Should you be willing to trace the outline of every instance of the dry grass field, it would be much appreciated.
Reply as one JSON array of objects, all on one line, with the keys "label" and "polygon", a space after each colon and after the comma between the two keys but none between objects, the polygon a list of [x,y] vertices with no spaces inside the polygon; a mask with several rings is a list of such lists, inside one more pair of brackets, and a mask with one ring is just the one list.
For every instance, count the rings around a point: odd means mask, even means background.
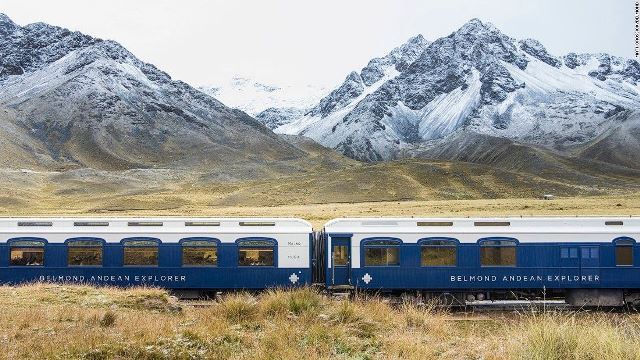
[{"label": "dry grass field", "polygon": [[[293,216],[310,219],[316,226],[329,219],[342,216],[409,216],[536,215],[542,214],[559,215],[638,214],[640,194],[640,172],[616,168],[616,172],[605,174],[601,171],[593,175],[590,168],[576,170],[568,165],[543,171],[538,174],[500,170],[496,168],[468,163],[421,160],[405,160],[394,162],[358,165],[331,171],[327,170],[275,177],[263,177],[257,173],[252,179],[225,179],[212,172],[199,173],[191,171],[148,169],[109,172],[86,169],[52,172],[0,169],[0,182],[4,185],[0,197],[0,216],[53,215],[110,216],[132,215],[221,216]],[[555,194],[558,200],[548,201],[538,200],[542,194]]]},{"label": "dry grass field", "polygon": [[337,300],[329,298],[312,289],[267,291],[257,295],[231,294],[206,307],[194,307],[177,301],[162,290],[141,288],[128,290],[45,284],[35,284],[17,287],[0,287],[0,358],[15,359],[360,359],[640,359],[640,314],[577,313],[537,313],[524,309],[519,312],[490,316],[452,313],[429,306],[391,305],[383,299],[359,297],[351,300]]},{"label": "dry grass field", "polygon": [[[207,206],[200,204],[183,204],[168,208],[146,207],[151,203],[156,204],[160,202],[151,195],[131,202],[131,208],[99,211],[86,211],[86,202],[77,202],[55,203],[59,206],[49,203],[43,208],[24,206],[14,203],[0,203],[0,216],[190,216],[199,217],[210,216],[235,217],[245,216],[268,217],[299,217],[309,220],[317,230],[328,220],[339,217],[375,217],[379,216],[432,217],[501,216],[575,216],[618,215],[623,216],[640,215],[640,192],[622,192],[614,195],[599,195],[579,197],[560,197],[553,200],[543,200],[535,198],[507,198],[499,199],[386,201],[355,203],[338,203],[260,206]],[[197,199],[197,195],[192,196]]]},{"label": "dry grass field", "polygon": [[[410,359],[640,359],[640,315],[594,312],[537,313],[523,308],[520,312],[485,315],[450,313],[431,306],[391,305],[385,299],[360,297],[349,300],[335,300],[310,289],[291,291],[269,291],[258,294],[232,294],[206,307],[195,307],[179,302],[161,289],[122,289],[64,285],[34,284],[14,287],[0,286],[0,359]],[[90,171],[50,172],[0,170],[0,180],[5,185],[0,195],[0,216],[266,216],[306,218],[318,229],[331,218],[355,216],[417,216],[432,217],[509,216],[640,215],[640,180],[621,173],[609,179],[582,174],[567,182],[552,175],[544,177],[493,170],[486,167],[423,161],[409,161],[390,165],[357,166],[348,171],[238,181],[209,178],[213,175],[154,170],[111,173]],[[554,200],[540,200],[540,195],[547,193],[558,195]]]},{"label": "dry grass field", "polygon": [[[310,220],[317,229],[331,218],[354,216],[499,216],[554,215],[640,215],[640,179],[619,177],[605,181],[600,178],[580,178],[584,183],[570,183],[533,177],[529,175],[506,173],[484,167],[474,167],[467,164],[416,161],[403,163],[374,165],[385,168],[357,167],[352,171],[282,177],[278,179],[227,181],[203,179],[204,174],[182,173],[171,170],[143,170],[117,173],[97,172],[88,170],[57,173],[0,169],[0,180],[3,184],[3,190],[0,194],[0,216],[261,216],[300,217]],[[540,196],[547,193],[556,194],[555,200],[541,200]]]}]

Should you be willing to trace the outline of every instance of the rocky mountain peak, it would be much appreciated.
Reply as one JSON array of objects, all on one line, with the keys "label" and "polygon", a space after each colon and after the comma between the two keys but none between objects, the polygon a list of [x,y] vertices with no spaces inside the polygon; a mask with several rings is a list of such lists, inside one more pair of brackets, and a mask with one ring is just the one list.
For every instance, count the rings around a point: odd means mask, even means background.
[{"label": "rocky mountain peak", "polygon": [[410,38],[407,42],[391,51],[389,55],[395,59],[399,60],[403,57],[408,56],[415,53],[420,53],[431,43],[424,38],[421,34],[419,34]]},{"label": "rocky mountain peak", "polygon": [[415,61],[430,44],[420,33],[410,39],[404,44],[392,51],[389,55],[391,57],[396,69],[400,72],[404,71],[409,65]]},{"label": "rocky mountain peak", "polygon": [[0,33],[5,32],[5,36],[0,36],[0,82],[13,75],[21,75],[38,69],[45,65],[55,62],[71,52],[103,41],[102,40],[63,28],[41,23],[30,24],[23,27],[15,25],[5,14],[0,22]]},{"label": "rocky mountain peak", "polygon": [[[385,94],[396,94],[394,101],[400,101],[413,110],[421,109],[440,95],[448,93],[457,88],[464,90],[469,86],[473,73],[477,73],[482,84],[479,89],[482,102],[488,104],[498,103],[506,99],[507,95],[523,85],[514,80],[503,66],[504,62],[512,64],[521,69],[526,69],[528,62],[526,55],[519,50],[514,39],[502,33],[492,24],[483,22],[478,19],[472,19],[450,35],[434,41],[398,78],[397,82],[386,85]],[[376,118],[380,119],[386,112],[377,111]]]},{"label": "rocky mountain peak", "polygon": [[373,59],[362,69],[360,74],[365,85],[370,86],[384,77],[388,70],[394,68],[399,72],[403,71],[420,56],[425,49],[429,46],[430,42],[426,40],[423,36],[419,34],[411,38],[403,44],[393,49],[390,53],[383,57]]},{"label": "rocky mountain peak", "polygon": [[2,13],[0,13],[0,36],[7,36],[13,33],[18,27],[8,16]]},{"label": "rocky mountain peak", "polygon": [[409,45],[414,46],[423,46],[428,45],[429,41],[425,39],[423,35],[421,33],[410,38],[403,46]]},{"label": "rocky mountain peak", "polygon": [[501,33],[499,29],[495,27],[492,23],[488,22],[483,22],[477,18],[473,18],[466,23],[457,30],[454,34],[463,35],[472,35],[477,36],[482,34],[495,33]]},{"label": "rocky mountain peak", "polygon": [[15,24],[6,14],[2,13],[0,13],[0,24],[6,24],[4,23],[11,24],[15,25]]},{"label": "rocky mountain peak", "polygon": [[538,41],[534,39],[524,39],[519,42],[520,49],[532,56],[552,66],[557,67],[562,66],[562,62],[557,58],[549,54],[544,46]]}]

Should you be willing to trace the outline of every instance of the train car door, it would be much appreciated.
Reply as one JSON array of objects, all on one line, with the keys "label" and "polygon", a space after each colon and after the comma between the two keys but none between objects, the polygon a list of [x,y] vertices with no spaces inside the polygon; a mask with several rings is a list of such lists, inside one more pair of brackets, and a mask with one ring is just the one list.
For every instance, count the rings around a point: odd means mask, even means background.
[{"label": "train car door", "polygon": [[332,236],[331,243],[331,282],[333,286],[346,285],[350,285],[351,252],[351,239],[347,237],[339,237],[333,238]]},{"label": "train car door", "polygon": [[580,260],[582,280],[583,278],[584,280],[586,275],[586,283],[591,283],[595,281],[599,278],[600,259],[599,252],[599,246],[580,246]]}]

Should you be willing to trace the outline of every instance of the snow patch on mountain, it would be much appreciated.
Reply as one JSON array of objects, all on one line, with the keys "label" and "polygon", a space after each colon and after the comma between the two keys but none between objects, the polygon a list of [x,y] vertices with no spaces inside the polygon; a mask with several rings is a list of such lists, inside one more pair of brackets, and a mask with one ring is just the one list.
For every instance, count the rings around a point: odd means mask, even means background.
[{"label": "snow patch on mountain", "polygon": [[395,131],[400,139],[411,141],[415,140],[416,135],[421,140],[429,140],[446,136],[456,130],[479,103],[481,99],[481,88],[480,75],[475,69],[467,79],[467,85],[439,95],[422,109],[412,110],[401,102],[390,110],[390,114],[383,119],[383,123]]},{"label": "snow patch on mountain", "polygon": [[211,86],[201,87],[200,90],[214,97],[222,102],[226,105],[243,111],[253,116],[255,116],[268,109],[273,108],[287,108],[308,109],[316,104],[328,93],[329,89],[325,87],[317,85],[308,85],[302,86],[298,85],[278,84],[274,84],[257,81],[247,77],[235,76],[229,79],[225,80]]},{"label": "snow patch on mountain", "polygon": [[569,92],[577,92],[590,94],[600,99],[612,102],[637,103],[638,89],[638,85],[626,84],[631,86],[627,88],[631,97],[619,94],[617,91],[619,82],[612,80],[599,81],[595,82],[593,78],[588,75],[589,68],[593,68],[596,64],[590,63],[591,67],[572,69],[566,67],[558,68],[546,65],[546,63],[536,59],[531,59],[526,69],[522,70],[508,63],[502,63],[509,71],[514,79],[525,83],[527,91],[533,92],[542,95],[560,91]]},{"label": "snow patch on mountain", "polygon": [[[364,86],[359,95],[355,97],[344,107],[332,112],[326,117],[319,111],[309,113],[303,117],[281,126],[273,130],[277,133],[292,135],[298,134],[310,137],[317,141],[325,134],[330,133],[335,133],[331,129],[337,125],[348,114],[356,107],[359,102],[363,100],[370,94],[374,92],[387,81],[397,76],[400,73],[394,67],[389,66],[384,69],[384,75],[376,82],[369,86]],[[330,138],[325,138],[324,141],[335,146],[341,139],[341,134],[336,134]]]}]

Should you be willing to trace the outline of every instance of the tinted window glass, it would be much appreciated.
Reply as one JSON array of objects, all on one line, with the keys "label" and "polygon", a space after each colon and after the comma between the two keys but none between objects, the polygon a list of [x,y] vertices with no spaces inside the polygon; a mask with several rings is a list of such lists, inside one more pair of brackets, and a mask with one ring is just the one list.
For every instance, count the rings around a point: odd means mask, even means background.
[{"label": "tinted window glass", "polygon": [[493,240],[481,243],[480,253],[481,257],[481,266],[516,266],[516,243],[512,241]]},{"label": "tinted window glass", "polygon": [[72,240],[67,243],[67,255],[68,265],[73,266],[82,266],[89,265],[93,266],[102,265],[103,255],[103,248],[101,240]]},{"label": "tinted window glass", "polygon": [[37,239],[26,239],[22,240],[10,241],[10,265],[15,266],[40,266],[44,265],[44,253],[45,241]]},{"label": "tinted window glass", "polygon": [[213,266],[217,265],[217,247],[215,242],[209,241],[184,241],[182,251],[182,263],[186,266]]},{"label": "tinted window glass", "polygon": [[72,266],[97,265],[102,265],[102,247],[68,247],[68,265]]},{"label": "tinted window glass", "polygon": [[157,247],[125,247],[124,252],[124,265],[153,266],[158,265],[158,251]]},{"label": "tinted window glass", "polygon": [[10,265],[17,266],[39,266],[44,265],[44,247],[16,247],[12,246],[10,252]]},{"label": "tinted window glass", "polygon": [[348,264],[348,247],[345,245],[333,245],[333,265],[336,266],[347,266]]},{"label": "tinted window glass", "polygon": [[457,242],[452,239],[427,239],[419,241],[421,248],[421,266],[456,266],[457,262]]},{"label": "tinted window glass", "polygon": [[581,258],[586,259],[597,259],[599,256],[599,249],[596,247],[585,247],[581,248]]},{"label": "tinted window glass", "polygon": [[616,253],[616,266],[633,266],[633,247],[626,245],[619,245],[615,247]]},{"label": "tinted window glass", "polygon": [[238,260],[239,266],[275,266],[275,248],[276,244],[274,240],[264,239],[265,240],[257,239],[242,239],[237,241],[238,247]]},{"label": "tinted window glass", "polygon": [[158,242],[151,240],[126,240],[124,243],[124,266],[158,266]]},{"label": "tinted window glass", "polygon": [[560,249],[561,253],[561,258],[565,259],[572,258],[577,258],[578,253],[577,248],[568,248],[564,247]]},{"label": "tinted window glass", "polygon": [[262,248],[244,247],[239,248],[239,266],[274,266],[274,252],[273,248]]},{"label": "tinted window glass", "polygon": [[421,246],[421,266],[455,266],[457,263],[456,259],[457,255],[456,246]]},{"label": "tinted window glass", "polygon": [[393,247],[365,247],[364,259],[365,261],[365,266],[396,266],[400,264],[399,257],[399,249],[398,245]]}]

